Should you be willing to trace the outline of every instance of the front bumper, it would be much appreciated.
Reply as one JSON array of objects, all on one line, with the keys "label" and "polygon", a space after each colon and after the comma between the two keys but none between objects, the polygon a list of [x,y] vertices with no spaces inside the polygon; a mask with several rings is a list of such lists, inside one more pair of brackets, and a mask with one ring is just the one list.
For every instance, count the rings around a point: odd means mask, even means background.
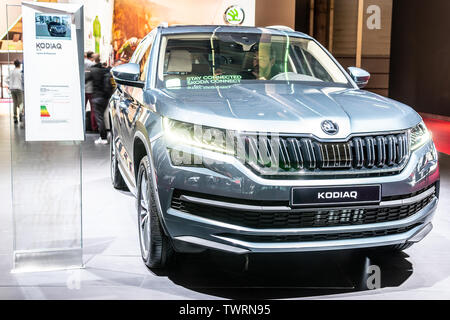
[{"label": "front bumper", "polygon": [[[171,164],[164,136],[153,141],[152,148],[154,156],[152,160],[157,179],[156,187],[158,194],[161,217],[167,234],[175,241],[177,250],[189,250],[190,246],[180,244],[188,244],[241,254],[251,252],[293,252],[350,249],[402,244],[409,242],[418,242],[429,233],[432,227],[431,221],[437,205],[439,196],[439,169],[437,161],[426,161],[427,153],[436,152],[432,141],[412,153],[409,162],[400,174],[388,176],[362,178],[274,180],[258,176],[233,157],[198,149],[188,150],[208,160],[216,161],[202,167],[178,167]],[[378,207],[393,208],[409,204],[413,206],[427,198],[427,202],[412,214],[397,220],[375,223],[302,228],[249,227],[244,224],[229,222],[215,218],[214,211],[221,206],[227,207],[227,202],[207,200],[208,195],[235,199],[239,204],[248,201],[267,203],[289,203],[292,186],[348,186],[381,184],[382,201]],[[211,207],[211,217],[175,209],[172,203],[174,192],[181,191],[205,195],[197,199],[191,197],[190,201],[203,201]],[[358,207],[349,207],[331,208],[337,210],[374,209],[374,206]],[[284,212],[297,212],[301,215],[301,210],[291,208],[287,205],[278,209]],[[237,209],[238,213],[256,209],[245,205]],[[272,206],[268,210],[276,214],[277,210]],[[260,210],[268,209],[262,205]]]}]

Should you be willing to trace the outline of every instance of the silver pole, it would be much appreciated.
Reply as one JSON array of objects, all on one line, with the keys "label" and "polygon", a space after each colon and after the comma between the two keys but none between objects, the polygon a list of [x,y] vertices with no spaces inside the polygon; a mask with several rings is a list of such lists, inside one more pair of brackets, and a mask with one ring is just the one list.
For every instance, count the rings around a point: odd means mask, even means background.
[{"label": "silver pole", "polygon": [[[13,150],[15,135],[13,128],[14,128],[13,120],[10,115],[13,114],[13,102],[9,102],[10,110],[9,116],[10,120],[10,145],[11,153],[10,151],[11,158],[10,156],[11,178],[10,176],[11,182],[11,209],[13,225],[13,252],[17,251],[16,250],[16,221],[14,211],[14,186],[13,163]],[[9,22],[9,7],[21,7],[21,5],[14,5],[6,4],[6,17],[7,39],[7,49],[8,71],[8,76],[11,81],[11,70],[10,66],[11,62],[10,60],[9,39],[9,33],[10,29]],[[9,83],[8,86],[9,88]]]},{"label": "silver pole", "polygon": [[[10,126],[10,162],[11,174],[10,178],[11,182],[10,181],[11,189],[11,208],[13,227],[13,252],[17,251],[16,250],[16,224],[14,210],[14,193],[13,188],[14,190],[13,167],[13,138],[14,140],[13,131],[13,124],[11,118],[11,114],[13,111],[13,103],[9,102],[10,110],[9,114]],[[8,88],[10,92],[11,75],[10,64],[9,40],[9,17],[8,13],[10,4],[6,4],[6,18],[7,44],[8,78],[9,79]],[[14,258],[14,253],[13,256]]]},{"label": "silver pole", "polygon": [[8,69],[8,75],[10,78],[10,70],[9,66],[10,62],[9,43],[9,24],[8,9],[10,5],[8,4],[6,4],[6,27],[7,35],[6,33],[7,39],[7,51]]}]

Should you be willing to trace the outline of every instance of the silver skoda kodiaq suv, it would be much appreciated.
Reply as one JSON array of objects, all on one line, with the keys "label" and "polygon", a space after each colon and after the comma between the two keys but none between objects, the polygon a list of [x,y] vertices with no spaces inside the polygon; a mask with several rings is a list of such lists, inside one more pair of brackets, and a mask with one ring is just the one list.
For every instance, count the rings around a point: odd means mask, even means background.
[{"label": "silver skoda kodiaq suv", "polygon": [[400,251],[424,238],[432,228],[431,220],[438,202],[439,190],[439,173],[437,153],[429,132],[418,114],[406,105],[360,89],[367,84],[370,74],[358,68],[343,69],[327,50],[311,37],[282,26],[261,28],[226,26],[159,26],[141,41],[129,62],[111,70],[118,86],[110,101],[110,118],[112,130],[111,157],[111,174],[114,187],[129,190],[135,195],[142,257],[148,267],[165,268],[175,252],[193,252],[212,249],[238,254],[337,250],[376,247]]}]

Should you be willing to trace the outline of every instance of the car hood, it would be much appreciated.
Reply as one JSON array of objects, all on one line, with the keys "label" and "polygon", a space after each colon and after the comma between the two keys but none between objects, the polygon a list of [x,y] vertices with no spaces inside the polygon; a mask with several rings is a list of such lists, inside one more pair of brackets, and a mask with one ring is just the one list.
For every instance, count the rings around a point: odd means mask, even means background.
[{"label": "car hood", "polygon": [[[390,131],[411,128],[421,121],[421,117],[409,107],[393,100],[363,90],[339,87],[312,86],[301,84],[245,84],[235,85],[227,88],[207,87],[202,89],[182,88],[159,90],[157,94],[157,110],[161,115],[178,120],[208,126],[235,130],[250,131],[312,134],[320,138],[346,138],[351,134]],[[321,124],[324,120],[331,120],[339,126],[337,135],[331,136],[322,131]]]}]

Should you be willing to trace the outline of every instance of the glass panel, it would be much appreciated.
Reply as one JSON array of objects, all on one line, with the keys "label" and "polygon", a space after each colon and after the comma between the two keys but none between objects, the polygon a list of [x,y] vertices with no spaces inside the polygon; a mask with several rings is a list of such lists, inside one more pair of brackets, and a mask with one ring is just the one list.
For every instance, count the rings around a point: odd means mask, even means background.
[{"label": "glass panel", "polygon": [[14,248],[15,260],[15,271],[22,271],[82,266],[81,253],[82,244],[81,235],[81,196],[80,165],[81,147],[79,143],[71,142],[25,142],[24,129],[20,126],[12,124],[12,138],[11,142],[12,158],[12,181],[15,242]]},{"label": "glass panel", "polygon": [[336,83],[344,85],[348,84],[347,78],[332,59],[315,41],[304,38],[268,34],[240,33],[222,33],[218,32],[213,34],[202,34],[185,36],[181,35],[167,36],[167,44],[162,51],[166,53],[160,64],[160,84],[163,80],[166,87],[175,83],[186,86],[192,84],[233,83],[237,82],[256,83],[262,80],[277,82],[295,81],[299,82]]}]

